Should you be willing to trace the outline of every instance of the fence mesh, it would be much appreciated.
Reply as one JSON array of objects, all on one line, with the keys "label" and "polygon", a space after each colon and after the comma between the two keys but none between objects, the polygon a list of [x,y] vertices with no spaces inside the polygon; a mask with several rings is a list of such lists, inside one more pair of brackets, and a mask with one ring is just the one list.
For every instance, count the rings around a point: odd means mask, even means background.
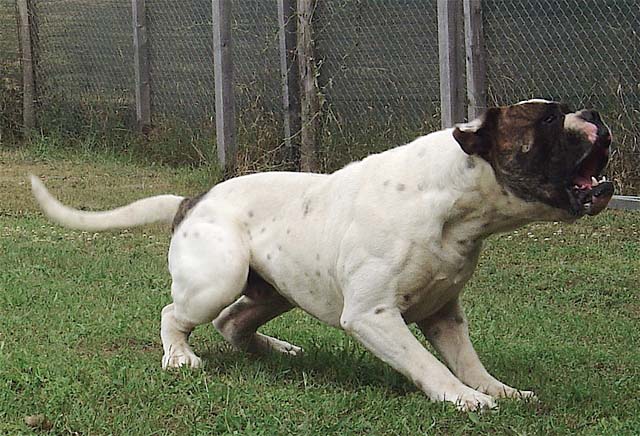
[{"label": "fence mesh", "polygon": [[[640,190],[640,2],[636,0],[486,0],[482,3],[490,104],[506,104],[534,96],[558,99],[577,107],[588,106],[598,108],[611,123],[618,149],[612,164],[619,185],[632,192]],[[321,101],[321,140],[325,169],[332,169],[353,158],[401,143],[439,126],[439,80],[436,0],[317,0],[313,21],[318,90]],[[68,130],[89,123],[132,127],[135,113],[131,2],[127,0],[51,0],[34,2],[36,74],[39,100],[38,115],[41,126],[61,126]],[[212,11],[210,0],[158,1],[146,1],[151,70],[152,112],[154,124],[177,120],[213,143],[215,128]],[[282,142],[282,112],[276,0],[232,0],[232,39],[239,143],[246,145],[245,161],[277,160]],[[0,31],[2,128],[16,124],[20,113],[18,43],[14,1],[0,1]]]},{"label": "fence mesh", "polygon": [[317,3],[314,31],[319,68],[319,83],[324,101],[324,140],[332,145],[330,153],[335,154],[334,148],[364,144],[363,148],[351,150],[355,157],[375,148],[388,148],[408,140],[420,132],[430,130],[439,124],[439,68],[436,1],[410,0],[383,1],[351,0],[337,0],[332,2],[321,1]]},{"label": "fence mesh", "polygon": [[15,3],[7,1],[0,1],[0,144],[7,137],[12,137],[14,132],[18,130],[21,122],[21,90],[19,49]]},{"label": "fence mesh", "polygon": [[59,126],[72,131],[89,123],[107,127],[116,125],[131,126],[135,115],[131,11],[130,1],[124,0],[103,0],[98,2],[78,1],[47,1],[33,2],[37,37],[35,44],[37,65],[36,74],[40,108],[39,115],[41,124]]},{"label": "fence mesh", "polygon": [[212,6],[211,1],[185,0],[178,2],[171,0],[147,2],[147,18],[150,55],[150,74],[153,79],[152,98],[151,102],[155,118],[180,118],[189,123],[198,123],[210,124],[214,118],[214,97]]},{"label": "fence mesh", "polygon": [[266,166],[272,169],[286,168],[287,164],[283,158],[282,142],[283,130],[282,89],[281,89],[277,3],[273,1],[255,0],[234,0],[232,4],[233,18],[231,29],[233,39],[232,44],[238,136],[242,144],[247,145],[240,157],[244,171],[251,171]]}]

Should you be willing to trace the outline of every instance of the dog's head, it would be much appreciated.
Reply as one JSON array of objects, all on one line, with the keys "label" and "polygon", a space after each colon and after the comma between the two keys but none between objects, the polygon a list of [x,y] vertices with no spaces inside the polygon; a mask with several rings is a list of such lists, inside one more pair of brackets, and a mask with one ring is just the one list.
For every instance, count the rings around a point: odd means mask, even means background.
[{"label": "dog's head", "polygon": [[571,113],[565,105],[543,100],[530,100],[515,105],[488,109],[483,116],[469,123],[456,126],[453,132],[454,137],[466,153],[481,156],[492,166],[499,182],[516,196],[528,202],[539,202],[566,212],[567,219],[576,218],[586,214],[595,215],[604,209],[613,195],[613,184],[600,176],[608,161],[611,133],[596,111],[582,110]]}]

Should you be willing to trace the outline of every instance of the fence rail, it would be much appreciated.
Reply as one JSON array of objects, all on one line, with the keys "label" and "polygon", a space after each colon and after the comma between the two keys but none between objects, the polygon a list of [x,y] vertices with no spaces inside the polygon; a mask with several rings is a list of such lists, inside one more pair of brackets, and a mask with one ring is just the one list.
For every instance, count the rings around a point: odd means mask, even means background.
[{"label": "fence rail", "polygon": [[[477,115],[486,105],[505,104],[535,96],[565,101],[574,106],[596,106],[611,122],[618,147],[610,165],[614,180],[625,193],[640,192],[640,0],[568,0],[561,2],[549,0],[331,0],[186,0],[180,1],[104,0],[100,2],[4,0],[0,4],[0,55],[3,78],[0,84],[1,132],[16,128],[15,114],[22,112],[24,128],[87,125],[149,131],[161,125],[177,123],[209,135],[212,150],[217,137],[220,160],[234,155],[234,136],[239,144],[251,143],[277,161],[275,168],[333,169],[346,161],[408,141],[416,135]],[[227,24],[231,36],[227,43],[216,44],[216,23]],[[220,11],[229,13],[229,21],[217,21]]]}]

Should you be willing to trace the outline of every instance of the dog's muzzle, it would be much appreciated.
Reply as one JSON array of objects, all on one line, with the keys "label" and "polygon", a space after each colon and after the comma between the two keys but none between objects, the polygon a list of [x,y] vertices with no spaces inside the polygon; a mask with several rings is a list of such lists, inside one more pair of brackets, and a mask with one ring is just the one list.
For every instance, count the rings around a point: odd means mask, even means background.
[{"label": "dog's muzzle", "polygon": [[612,198],[614,191],[613,183],[600,175],[608,163],[612,138],[609,128],[604,124],[596,111],[584,110],[579,114],[580,118],[594,126],[595,137],[591,146],[578,162],[572,176],[569,191],[572,209],[575,215],[596,215],[604,209]]}]

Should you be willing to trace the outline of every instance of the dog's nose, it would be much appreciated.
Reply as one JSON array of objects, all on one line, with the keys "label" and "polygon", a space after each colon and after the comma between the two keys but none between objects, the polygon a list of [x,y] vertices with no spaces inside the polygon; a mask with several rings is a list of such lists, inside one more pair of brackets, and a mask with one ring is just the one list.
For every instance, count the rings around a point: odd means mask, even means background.
[{"label": "dog's nose", "polygon": [[580,116],[582,119],[593,124],[597,127],[597,135],[598,141],[601,146],[608,147],[611,143],[611,134],[609,129],[604,123],[601,118],[599,113],[594,110],[588,110],[584,109],[586,110],[581,111]]},{"label": "dog's nose", "polygon": [[582,118],[586,121],[598,125],[602,124],[602,121],[598,112],[594,110],[588,110],[584,109],[586,110],[581,111],[580,116]]}]

